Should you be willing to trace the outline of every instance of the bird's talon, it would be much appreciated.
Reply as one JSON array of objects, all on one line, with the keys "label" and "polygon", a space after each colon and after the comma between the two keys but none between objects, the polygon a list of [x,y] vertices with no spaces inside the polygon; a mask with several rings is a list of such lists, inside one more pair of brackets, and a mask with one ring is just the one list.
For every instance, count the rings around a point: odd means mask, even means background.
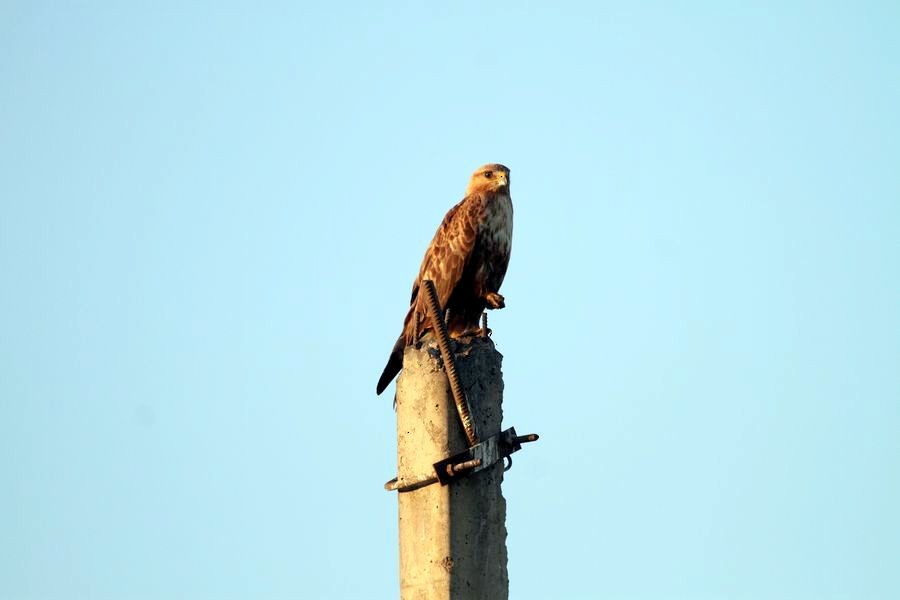
[{"label": "bird's talon", "polygon": [[484,299],[489,307],[493,309],[501,309],[505,307],[505,298],[501,295],[497,293],[493,292],[485,295]]}]

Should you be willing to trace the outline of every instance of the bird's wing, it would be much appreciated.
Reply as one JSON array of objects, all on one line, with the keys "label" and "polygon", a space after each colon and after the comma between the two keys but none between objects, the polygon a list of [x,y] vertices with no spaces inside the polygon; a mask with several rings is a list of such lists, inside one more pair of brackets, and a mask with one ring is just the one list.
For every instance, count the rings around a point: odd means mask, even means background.
[{"label": "bird's wing", "polygon": [[[481,207],[477,197],[469,196],[450,209],[444,218],[425,254],[418,276],[413,285],[410,310],[404,330],[408,344],[413,342],[414,333],[424,321],[426,313],[424,298],[419,297],[420,287],[423,281],[429,279],[434,282],[441,308],[445,308],[449,299],[461,277],[475,246]],[[411,320],[415,321],[416,328],[410,329]]]}]

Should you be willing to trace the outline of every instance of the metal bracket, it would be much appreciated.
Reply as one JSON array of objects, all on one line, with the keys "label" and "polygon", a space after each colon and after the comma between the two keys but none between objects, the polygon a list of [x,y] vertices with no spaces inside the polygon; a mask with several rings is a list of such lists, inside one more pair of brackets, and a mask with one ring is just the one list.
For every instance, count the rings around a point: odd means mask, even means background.
[{"label": "metal bracket", "polygon": [[514,426],[486,439],[472,447],[438,462],[433,465],[434,471],[432,475],[401,483],[395,477],[384,485],[385,490],[403,492],[413,491],[432,484],[440,482],[442,486],[448,484],[452,481],[487,469],[506,457],[509,461],[509,465],[503,471],[508,470],[511,465],[511,454],[521,449],[523,443],[535,442],[540,438],[537,434],[530,434],[522,436],[517,436]]},{"label": "metal bracket", "polygon": [[442,485],[446,485],[461,475],[470,475],[489,468],[502,459],[521,449],[521,444],[536,441],[540,437],[536,434],[530,434],[523,436],[516,436],[516,428],[512,427],[499,433],[464,451],[440,461],[434,464],[435,474]]}]

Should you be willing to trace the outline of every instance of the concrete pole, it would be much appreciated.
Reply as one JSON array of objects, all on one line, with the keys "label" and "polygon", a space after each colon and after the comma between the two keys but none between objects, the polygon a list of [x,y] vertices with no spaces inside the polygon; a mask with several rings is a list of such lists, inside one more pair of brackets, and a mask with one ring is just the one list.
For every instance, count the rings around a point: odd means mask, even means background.
[{"label": "concrete pole", "polygon": [[[508,584],[505,518],[506,506],[501,491],[503,461],[488,469],[443,486],[438,483],[409,492],[399,493],[400,585],[402,600],[504,600],[508,598]],[[397,383],[398,478],[401,483],[433,473],[433,463],[465,449],[467,445],[436,343],[429,335],[421,349],[406,348],[403,369]],[[500,431],[502,418],[502,357],[487,338],[473,338],[470,344],[453,343],[456,363],[462,386],[467,392],[474,422],[480,438],[484,439]]]}]

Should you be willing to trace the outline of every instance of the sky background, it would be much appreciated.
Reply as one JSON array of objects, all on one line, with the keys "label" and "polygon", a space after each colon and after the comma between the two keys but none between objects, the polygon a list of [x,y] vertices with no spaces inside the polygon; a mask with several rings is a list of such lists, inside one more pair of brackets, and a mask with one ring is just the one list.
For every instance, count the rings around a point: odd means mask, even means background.
[{"label": "sky background", "polygon": [[479,164],[498,161],[510,166],[516,224],[504,309],[491,317],[495,343],[504,356],[506,425],[542,434],[506,476],[511,598],[722,599],[897,599],[900,595],[900,4],[895,3],[555,3],[519,2],[168,3],[4,2],[0,6],[0,593],[4,600],[397,598],[396,497],[381,488],[395,473],[395,424],[389,395],[375,397],[374,386],[402,323],[412,279],[435,228]]}]

